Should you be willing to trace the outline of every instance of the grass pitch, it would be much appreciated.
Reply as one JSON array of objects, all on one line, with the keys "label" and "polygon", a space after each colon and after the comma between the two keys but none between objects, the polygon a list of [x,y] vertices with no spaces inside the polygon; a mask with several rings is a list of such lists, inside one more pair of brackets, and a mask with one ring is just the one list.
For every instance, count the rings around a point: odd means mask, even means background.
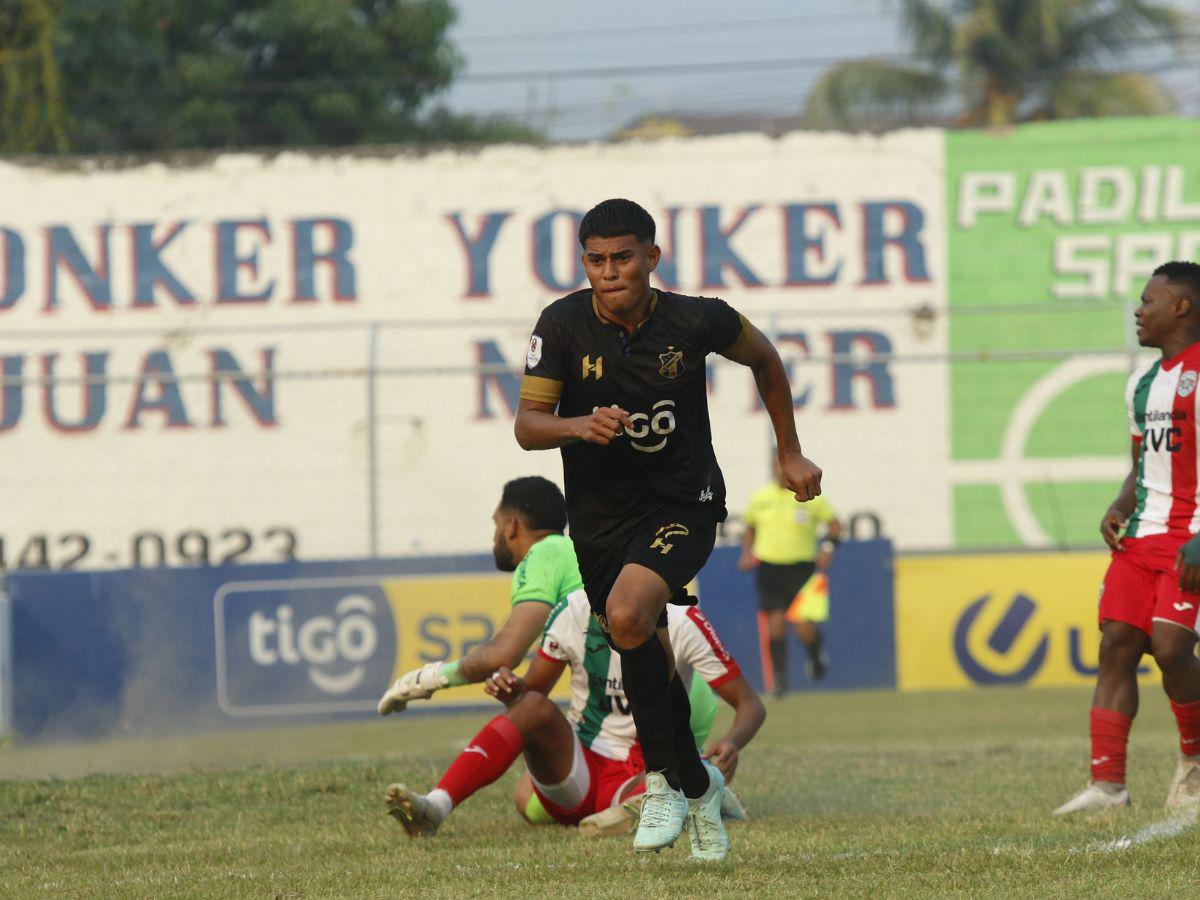
[{"label": "grass pitch", "polygon": [[872,692],[796,696],[768,703],[768,722],[744,756],[735,783],[754,820],[729,827],[734,851],[725,864],[696,865],[687,858],[686,841],[659,855],[634,856],[627,837],[582,841],[572,829],[527,826],[517,819],[509,797],[521,765],[457,810],[435,839],[413,842],[383,813],[382,790],[393,780],[426,789],[488,716],[481,714],[410,718],[226,736],[79,746],[0,747],[0,896],[227,897],[571,897],[1090,896],[1193,896],[1200,876],[1199,829],[1164,828],[1162,802],[1175,763],[1177,738],[1165,699],[1148,690],[1131,742],[1130,786],[1134,808],[1064,822],[1047,815],[1086,781],[1088,691],[999,689],[975,692],[920,694]]}]

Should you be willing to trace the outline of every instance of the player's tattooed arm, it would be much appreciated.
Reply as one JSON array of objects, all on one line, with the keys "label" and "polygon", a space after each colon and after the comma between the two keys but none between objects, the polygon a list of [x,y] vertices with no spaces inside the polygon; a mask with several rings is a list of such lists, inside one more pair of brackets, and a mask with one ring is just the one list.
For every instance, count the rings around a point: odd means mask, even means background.
[{"label": "player's tattooed arm", "polygon": [[1121,531],[1136,506],[1136,485],[1141,453],[1140,443],[1134,442],[1131,449],[1132,466],[1116,498],[1105,513],[1100,524],[1100,532],[1106,544],[1117,553],[1121,551],[1120,539]]},{"label": "player's tattooed arm", "polygon": [[755,326],[743,317],[741,334],[721,355],[752,370],[758,392],[770,417],[775,434],[782,479],[799,501],[807,501],[821,493],[821,469],[803,455],[795,428],[792,392],[786,371],[775,347]]},{"label": "player's tattooed arm", "polygon": [[482,682],[502,667],[514,668],[518,666],[543,628],[551,610],[550,605],[540,602],[523,602],[512,607],[508,618],[502,627],[487,641],[474,649],[459,661],[458,672],[470,683]]},{"label": "player's tattooed arm", "polygon": [[514,426],[514,431],[518,444],[525,450],[553,449],[581,440],[587,442],[606,445],[620,435],[623,428],[631,425],[629,413],[617,407],[600,407],[590,414],[585,416],[562,418],[555,413],[555,405],[548,402],[520,399]]}]

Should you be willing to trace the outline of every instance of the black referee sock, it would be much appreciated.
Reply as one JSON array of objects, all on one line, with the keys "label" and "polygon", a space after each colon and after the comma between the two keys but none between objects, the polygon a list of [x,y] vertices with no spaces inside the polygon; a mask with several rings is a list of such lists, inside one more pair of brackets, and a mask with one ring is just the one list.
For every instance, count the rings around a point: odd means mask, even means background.
[{"label": "black referee sock", "polygon": [[776,690],[786,689],[788,679],[787,674],[788,670],[787,663],[787,639],[773,639],[769,641],[769,646]]},{"label": "black referee sock", "polygon": [[624,692],[628,701],[642,749],[646,771],[661,771],[673,788],[680,789],[680,783],[675,767],[674,731],[672,721],[672,698],[671,685],[668,679],[669,665],[665,650],[656,633],[652,635],[646,642],[632,649],[620,650]]},{"label": "black referee sock", "polygon": [[683,792],[688,798],[697,799],[707,791],[710,779],[701,759],[691,727],[691,711],[688,693],[677,671],[673,676],[670,686],[671,712],[675,758],[675,767]]}]

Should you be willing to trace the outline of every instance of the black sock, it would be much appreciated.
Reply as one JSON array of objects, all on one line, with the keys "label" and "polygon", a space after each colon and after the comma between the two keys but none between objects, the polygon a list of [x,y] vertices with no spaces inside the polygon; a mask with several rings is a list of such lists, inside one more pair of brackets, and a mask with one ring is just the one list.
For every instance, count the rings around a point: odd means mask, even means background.
[{"label": "black sock", "polygon": [[769,646],[776,689],[787,687],[787,640],[783,639],[773,639],[769,641]]},{"label": "black sock", "polygon": [[672,719],[675,769],[685,796],[692,799],[700,798],[707,791],[710,779],[701,759],[690,724],[691,711],[688,693],[677,671],[670,684],[671,713]]},{"label": "black sock", "polygon": [[814,637],[806,646],[809,657],[814,660],[818,658],[821,651],[823,640],[823,635],[820,629],[814,629]]},{"label": "black sock", "polygon": [[661,771],[673,788],[680,789],[679,779],[675,770],[671,688],[668,679],[669,665],[665,650],[655,633],[646,642],[632,649],[620,650],[623,684],[642,749],[646,772]]}]

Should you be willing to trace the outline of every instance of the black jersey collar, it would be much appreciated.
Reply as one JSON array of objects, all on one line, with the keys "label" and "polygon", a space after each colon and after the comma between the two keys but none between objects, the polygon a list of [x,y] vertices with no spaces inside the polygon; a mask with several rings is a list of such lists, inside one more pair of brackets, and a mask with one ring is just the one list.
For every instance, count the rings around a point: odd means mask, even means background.
[{"label": "black jersey collar", "polygon": [[[640,323],[629,333],[628,337],[631,338],[636,334],[641,331],[652,316],[655,310],[659,299],[656,289],[651,289],[650,305],[646,318]],[[598,320],[604,324],[609,326],[619,328],[623,333],[625,330],[624,326],[604,316],[599,307],[594,292],[590,296],[593,311]]]}]

